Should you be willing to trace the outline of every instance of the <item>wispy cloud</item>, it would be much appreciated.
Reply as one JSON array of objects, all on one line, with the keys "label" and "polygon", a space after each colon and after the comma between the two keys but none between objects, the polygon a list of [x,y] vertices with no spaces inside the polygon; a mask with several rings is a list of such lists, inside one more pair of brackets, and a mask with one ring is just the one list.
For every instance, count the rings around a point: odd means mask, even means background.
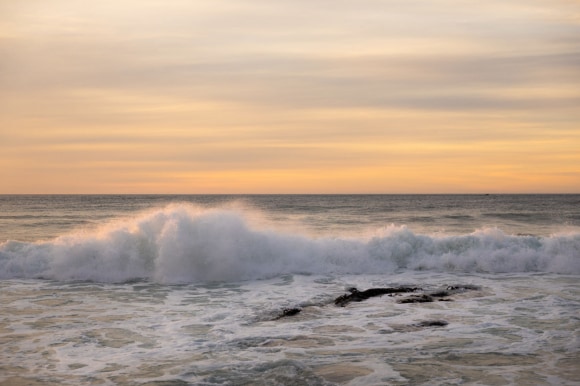
[{"label": "wispy cloud", "polygon": [[[0,2],[0,163],[3,192],[95,191],[150,192],[160,191],[199,192],[272,191],[260,178],[270,178],[278,184],[276,190],[331,192],[359,190],[378,192],[422,191],[478,191],[487,184],[503,191],[579,191],[580,104],[580,3],[566,0],[490,1],[477,4],[445,0],[421,1],[291,1],[273,2],[263,0],[198,2],[170,0],[80,2],[71,0]],[[68,179],[63,175],[87,170],[93,179]],[[51,172],[58,184],[35,177]],[[316,181],[316,173],[327,176]]]}]

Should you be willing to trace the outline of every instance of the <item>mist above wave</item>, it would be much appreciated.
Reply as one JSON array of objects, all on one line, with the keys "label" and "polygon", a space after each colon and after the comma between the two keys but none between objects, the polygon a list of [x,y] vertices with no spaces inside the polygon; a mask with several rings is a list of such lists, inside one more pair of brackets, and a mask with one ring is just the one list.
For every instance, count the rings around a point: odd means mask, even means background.
[{"label": "mist above wave", "polygon": [[294,232],[278,230],[272,227],[251,225],[249,212],[241,209],[202,209],[191,205],[183,204],[164,207],[126,219],[111,222],[98,229],[68,234],[49,241],[33,243],[10,241],[0,244],[0,278],[44,278],[58,280],[85,280],[103,282],[124,282],[129,280],[142,279],[163,283],[181,283],[259,279],[285,274],[386,274],[405,269],[459,272],[546,272],[576,274],[580,273],[580,234],[574,233],[545,237],[508,235],[498,229],[490,228],[459,236],[438,236],[417,234],[404,226],[388,226],[367,237],[311,237]]}]

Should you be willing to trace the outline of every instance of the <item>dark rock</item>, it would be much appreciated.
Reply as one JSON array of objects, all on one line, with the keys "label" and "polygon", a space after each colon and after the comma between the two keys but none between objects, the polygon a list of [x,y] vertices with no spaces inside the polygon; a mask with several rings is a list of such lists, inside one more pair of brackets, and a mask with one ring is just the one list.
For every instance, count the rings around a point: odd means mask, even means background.
[{"label": "dark rock", "polygon": [[279,315],[273,320],[277,320],[282,318],[295,315],[301,312],[301,309],[299,308],[285,308],[280,315]]},{"label": "dark rock", "polygon": [[416,303],[420,303],[433,302],[433,298],[431,296],[424,294],[420,295],[415,295],[401,299],[397,300],[397,303],[401,304]]},{"label": "dark rock", "polygon": [[346,294],[338,297],[334,300],[335,305],[343,307],[352,302],[358,302],[366,300],[372,297],[380,296],[385,294],[406,293],[410,292],[414,292],[420,289],[416,287],[401,287],[389,288],[391,287],[383,288],[372,288],[364,291],[360,291],[353,287],[348,290],[351,294]]}]

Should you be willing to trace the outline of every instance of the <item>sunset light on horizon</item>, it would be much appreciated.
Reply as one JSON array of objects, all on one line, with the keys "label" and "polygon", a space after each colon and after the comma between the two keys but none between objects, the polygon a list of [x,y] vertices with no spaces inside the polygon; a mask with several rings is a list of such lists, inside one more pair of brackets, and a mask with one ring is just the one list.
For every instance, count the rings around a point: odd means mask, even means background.
[{"label": "sunset light on horizon", "polygon": [[527,0],[472,2],[452,0],[408,1],[246,1],[126,0],[90,2],[73,0],[0,0],[0,194],[87,194],[402,193],[580,193],[580,0]]}]

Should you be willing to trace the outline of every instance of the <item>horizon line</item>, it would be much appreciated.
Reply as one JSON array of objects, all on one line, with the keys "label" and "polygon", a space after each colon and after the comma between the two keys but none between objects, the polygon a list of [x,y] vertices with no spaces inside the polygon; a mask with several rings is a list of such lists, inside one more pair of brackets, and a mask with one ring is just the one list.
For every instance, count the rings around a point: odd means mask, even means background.
[{"label": "horizon line", "polygon": [[348,195],[352,196],[361,195],[359,196],[380,195],[477,195],[482,196],[505,195],[580,195],[580,192],[520,192],[482,193],[448,192],[446,193],[0,193],[0,196],[82,196],[80,195],[89,196],[277,196],[298,196],[302,195],[319,196],[344,196]]}]

